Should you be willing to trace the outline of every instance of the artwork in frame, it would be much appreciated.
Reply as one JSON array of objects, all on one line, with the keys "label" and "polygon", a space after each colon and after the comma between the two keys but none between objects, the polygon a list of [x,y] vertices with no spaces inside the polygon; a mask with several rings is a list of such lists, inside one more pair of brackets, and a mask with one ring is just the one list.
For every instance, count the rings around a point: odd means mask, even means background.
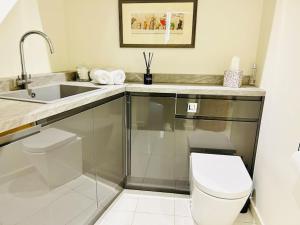
[{"label": "artwork in frame", "polygon": [[120,47],[131,47],[154,48],[195,48],[195,37],[198,0],[119,0],[119,14],[120,36]]}]

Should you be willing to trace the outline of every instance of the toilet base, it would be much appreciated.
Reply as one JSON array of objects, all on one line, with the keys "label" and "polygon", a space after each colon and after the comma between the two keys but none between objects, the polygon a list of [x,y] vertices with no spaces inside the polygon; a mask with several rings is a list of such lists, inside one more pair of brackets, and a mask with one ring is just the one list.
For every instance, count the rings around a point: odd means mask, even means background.
[{"label": "toilet base", "polygon": [[199,225],[232,225],[237,218],[240,212],[247,200],[249,196],[239,199],[227,200],[229,199],[222,199],[211,196],[203,192],[196,187],[194,187],[191,194],[191,201],[192,199],[191,209],[192,215],[195,221]]}]

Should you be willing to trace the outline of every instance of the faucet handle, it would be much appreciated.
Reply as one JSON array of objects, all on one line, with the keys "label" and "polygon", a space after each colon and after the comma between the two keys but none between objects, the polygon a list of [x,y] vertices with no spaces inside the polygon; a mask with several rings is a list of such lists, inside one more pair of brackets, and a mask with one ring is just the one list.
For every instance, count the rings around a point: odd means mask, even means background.
[{"label": "faucet handle", "polygon": [[24,80],[19,77],[21,76],[18,76],[16,80],[16,85],[19,87],[23,85],[24,85],[25,80],[24,82]]}]

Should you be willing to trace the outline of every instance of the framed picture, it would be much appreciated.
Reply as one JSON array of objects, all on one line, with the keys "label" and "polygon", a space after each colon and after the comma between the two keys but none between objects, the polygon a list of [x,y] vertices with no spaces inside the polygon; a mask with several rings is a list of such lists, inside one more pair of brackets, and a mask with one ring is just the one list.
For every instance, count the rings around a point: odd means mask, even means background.
[{"label": "framed picture", "polygon": [[195,48],[195,40],[196,24],[198,0],[119,0],[119,15],[120,37],[120,47],[131,47],[154,48]]}]

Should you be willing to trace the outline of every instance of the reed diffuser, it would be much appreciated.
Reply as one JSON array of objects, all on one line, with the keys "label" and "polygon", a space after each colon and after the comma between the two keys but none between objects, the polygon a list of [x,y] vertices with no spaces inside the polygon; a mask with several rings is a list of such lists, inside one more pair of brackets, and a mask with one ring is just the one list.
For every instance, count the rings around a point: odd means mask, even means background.
[{"label": "reed diffuser", "polygon": [[146,68],[146,73],[144,75],[144,84],[147,85],[151,85],[152,83],[152,75],[150,71],[150,69],[154,53],[150,53],[149,51],[148,57],[148,59],[146,54],[147,53],[143,52]]}]

